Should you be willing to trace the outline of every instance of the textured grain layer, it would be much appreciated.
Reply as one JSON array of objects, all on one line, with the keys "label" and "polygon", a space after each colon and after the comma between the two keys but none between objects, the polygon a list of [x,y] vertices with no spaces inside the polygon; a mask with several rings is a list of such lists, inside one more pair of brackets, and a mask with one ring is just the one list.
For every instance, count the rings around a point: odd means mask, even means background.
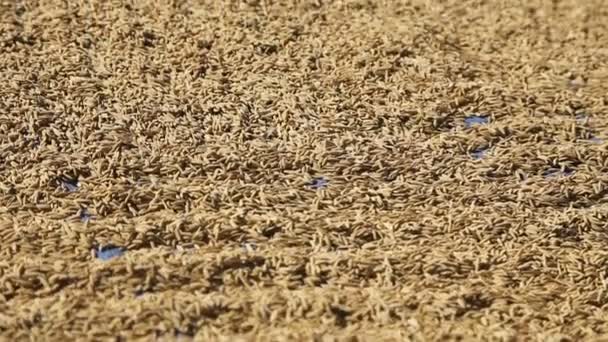
[{"label": "textured grain layer", "polygon": [[0,1],[0,339],[11,341],[111,340],[116,341],[257,341],[592,340],[608,336],[608,198],[608,134],[608,4],[603,0],[291,1],[182,0],[90,1]]}]

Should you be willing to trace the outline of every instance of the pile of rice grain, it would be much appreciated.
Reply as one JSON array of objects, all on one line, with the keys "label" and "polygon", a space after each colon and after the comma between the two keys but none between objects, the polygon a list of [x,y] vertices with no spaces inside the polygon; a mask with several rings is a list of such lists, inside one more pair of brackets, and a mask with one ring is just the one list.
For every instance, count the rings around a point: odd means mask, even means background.
[{"label": "pile of rice grain", "polygon": [[109,1],[24,0],[0,2],[0,339],[9,341],[114,340],[280,341],[533,340],[572,341],[608,338],[607,312],[608,240],[608,134],[608,6],[602,0],[520,1],[217,0]]}]

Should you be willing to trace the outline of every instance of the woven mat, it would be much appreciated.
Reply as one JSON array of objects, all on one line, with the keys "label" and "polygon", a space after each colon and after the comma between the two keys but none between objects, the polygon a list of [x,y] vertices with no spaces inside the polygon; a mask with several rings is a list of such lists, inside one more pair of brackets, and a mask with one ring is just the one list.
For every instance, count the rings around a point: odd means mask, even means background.
[{"label": "woven mat", "polygon": [[602,0],[463,1],[263,0],[82,1],[28,0],[0,2],[0,339],[40,341],[347,341],[500,340],[579,341],[607,337],[608,215],[608,132],[608,5]]}]

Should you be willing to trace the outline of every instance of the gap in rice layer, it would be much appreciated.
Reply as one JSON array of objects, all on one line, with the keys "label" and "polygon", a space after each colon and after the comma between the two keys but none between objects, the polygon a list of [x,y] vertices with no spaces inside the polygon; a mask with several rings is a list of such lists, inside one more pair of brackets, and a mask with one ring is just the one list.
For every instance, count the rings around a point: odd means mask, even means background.
[{"label": "gap in rice layer", "polygon": [[472,115],[470,116],[469,116],[464,119],[465,127],[468,128],[479,125],[484,125],[489,123],[490,119],[490,117],[485,115]]},{"label": "gap in rice layer", "polygon": [[323,177],[315,177],[306,185],[313,189],[322,189],[327,187],[329,182],[328,180]]},{"label": "gap in rice layer", "polygon": [[87,208],[83,208],[80,210],[79,217],[81,221],[81,222],[86,223],[90,222],[91,219],[95,218],[95,216],[91,215]]},{"label": "gap in rice layer", "polygon": [[489,153],[489,149],[487,148],[480,148],[473,150],[470,154],[473,159],[478,160],[485,158],[488,154]]},{"label": "gap in rice layer", "polygon": [[80,186],[80,182],[76,179],[66,178],[68,177],[62,177],[59,181],[60,184],[63,189],[68,192],[76,192],[78,191]]},{"label": "gap in rice layer", "polygon": [[591,138],[587,140],[589,142],[595,144],[602,144],[604,143],[604,139],[594,136],[591,137]]},{"label": "gap in rice layer", "polygon": [[556,178],[568,177],[574,174],[575,172],[576,171],[570,168],[564,168],[563,170],[559,168],[550,168],[543,172],[543,177],[547,179]]},{"label": "gap in rice layer", "polygon": [[125,251],[122,247],[118,247],[113,245],[105,245],[107,246],[100,247],[96,250],[95,251],[96,258],[102,261],[108,261],[115,258],[122,256],[125,252]]},{"label": "gap in rice layer", "polygon": [[583,112],[576,115],[575,118],[576,122],[580,124],[585,124],[589,122],[590,118],[591,117],[587,114]]}]

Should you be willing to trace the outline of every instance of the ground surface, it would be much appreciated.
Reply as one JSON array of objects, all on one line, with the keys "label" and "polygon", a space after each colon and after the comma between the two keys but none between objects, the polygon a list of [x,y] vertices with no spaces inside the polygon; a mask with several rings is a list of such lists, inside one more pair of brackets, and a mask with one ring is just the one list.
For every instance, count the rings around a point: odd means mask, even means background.
[{"label": "ground surface", "polygon": [[608,270],[608,151],[604,142],[608,120],[608,5],[603,0],[505,1],[334,1],[316,0],[288,1],[65,1],[2,1],[0,10],[0,337],[6,341],[151,340],[300,341],[355,337],[367,341],[446,340],[589,340],[608,336]]}]

